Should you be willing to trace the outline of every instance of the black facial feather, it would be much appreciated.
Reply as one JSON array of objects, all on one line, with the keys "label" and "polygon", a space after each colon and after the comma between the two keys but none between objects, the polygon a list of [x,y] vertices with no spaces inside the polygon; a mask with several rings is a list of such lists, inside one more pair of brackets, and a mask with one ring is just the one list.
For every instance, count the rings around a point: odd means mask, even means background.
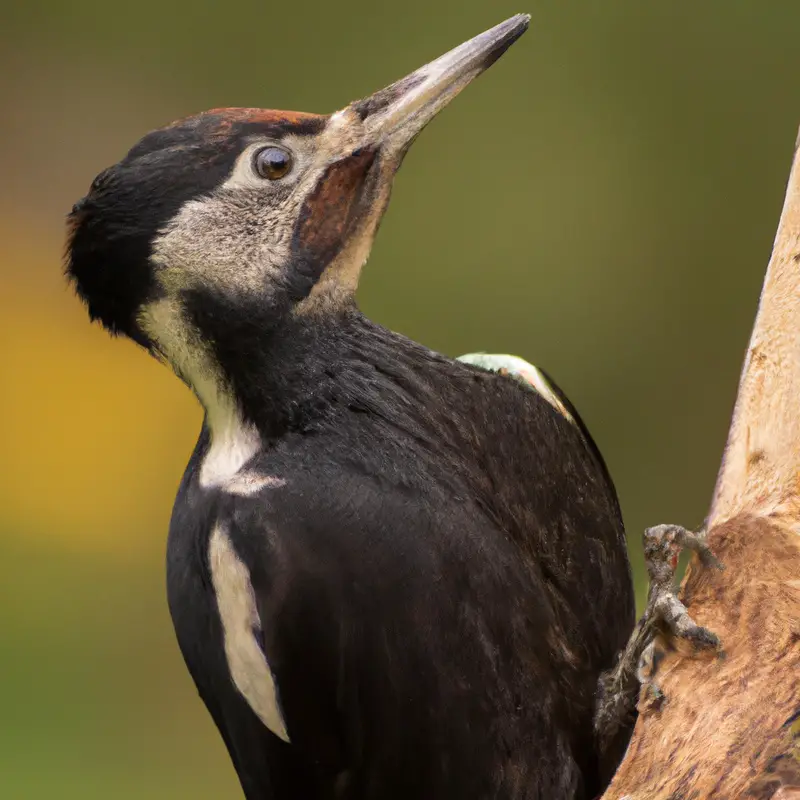
[{"label": "black facial feather", "polygon": [[[104,172],[100,186],[93,188],[70,219],[72,233],[68,248],[68,271],[80,294],[88,304],[91,317],[99,320],[112,331],[124,333],[144,343],[135,323],[135,314],[147,300],[155,299],[157,287],[153,279],[153,268],[149,261],[152,243],[158,232],[178,211],[187,200],[212,190],[230,170],[235,154],[231,148],[215,154],[205,161],[205,169],[197,171],[195,158],[199,154],[184,146],[151,151],[137,157],[129,157]],[[172,175],[171,182],[162,180],[165,173]]]},{"label": "black facial feather", "polygon": [[146,347],[151,345],[136,324],[136,314],[144,303],[157,298],[158,291],[150,259],[153,240],[186,202],[210,193],[226,179],[242,149],[254,134],[278,140],[290,131],[296,135],[310,135],[324,128],[325,117],[254,111],[249,109],[226,109],[197,115],[148,134],[139,141],[121,161],[99,174],[86,196],[75,205],[68,218],[66,270],[87,306],[91,317],[98,320],[113,333],[124,333]]}]

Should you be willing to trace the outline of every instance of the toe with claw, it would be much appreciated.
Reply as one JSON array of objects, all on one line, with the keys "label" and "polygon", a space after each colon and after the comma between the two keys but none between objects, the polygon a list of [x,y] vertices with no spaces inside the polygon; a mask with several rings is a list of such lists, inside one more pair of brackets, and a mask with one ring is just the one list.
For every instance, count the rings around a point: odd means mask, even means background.
[{"label": "toe with claw", "polygon": [[679,556],[684,549],[696,553],[703,567],[723,568],[707,546],[704,533],[694,533],[678,525],[659,525],[646,530],[644,534],[644,554],[650,581],[647,605],[615,667],[600,677],[595,718],[595,730],[601,743],[612,741],[620,729],[632,720],[640,685],[646,685],[646,705],[658,708],[666,699],[653,679],[664,651],[658,644],[679,649],[690,654],[720,649],[719,639],[709,630],[696,624],[677,595],[675,576]]}]

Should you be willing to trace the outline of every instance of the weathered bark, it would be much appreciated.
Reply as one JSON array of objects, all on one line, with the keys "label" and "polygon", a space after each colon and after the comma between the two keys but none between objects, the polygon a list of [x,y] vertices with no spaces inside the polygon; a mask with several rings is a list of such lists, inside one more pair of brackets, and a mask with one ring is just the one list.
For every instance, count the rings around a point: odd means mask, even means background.
[{"label": "weathered bark", "polygon": [[639,701],[640,714],[629,749],[603,800],[689,800],[697,798],[800,800],[800,158],[796,149],[783,210],[742,375],[733,420],[707,524],[709,544],[726,570],[702,569],[694,559],[682,586],[682,598],[696,622],[716,633],[722,640],[723,654],[693,659],[660,643],[666,653],[654,676],[664,696],[660,703],[644,690]]}]

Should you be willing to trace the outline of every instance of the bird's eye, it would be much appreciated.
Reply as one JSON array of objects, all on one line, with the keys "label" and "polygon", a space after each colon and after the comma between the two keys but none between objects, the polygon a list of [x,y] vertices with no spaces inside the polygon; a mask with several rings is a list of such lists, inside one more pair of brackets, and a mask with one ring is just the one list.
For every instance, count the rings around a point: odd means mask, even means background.
[{"label": "bird's eye", "polygon": [[281,147],[271,146],[260,150],[255,154],[254,161],[254,166],[257,173],[260,177],[273,181],[278,180],[284,177],[290,172],[293,165],[293,159],[291,153]]}]

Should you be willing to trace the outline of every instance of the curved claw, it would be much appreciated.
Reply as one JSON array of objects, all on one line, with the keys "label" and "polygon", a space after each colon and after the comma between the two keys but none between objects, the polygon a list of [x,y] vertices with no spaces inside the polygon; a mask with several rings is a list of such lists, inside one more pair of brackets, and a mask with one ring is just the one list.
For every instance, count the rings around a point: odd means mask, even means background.
[{"label": "curved claw", "polygon": [[662,630],[668,636],[686,641],[696,650],[717,648],[720,644],[718,637],[712,632],[694,622],[684,604],[679,600],[675,594],[670,592],[659,594],[655,599],[653,605],[653,624]]},{"label": "curved claw", "polygon": [[671,643],[686,642],[692,653],[721,649],[720,640],[713,632],[697,624],[691,617],[688,610],[678,597],[674,579],[680,553],[686,548],[697,554],[703,566],[724,569],[722,563],[715,557],[706,543],[704,533],[694,533],[678,525],[660,525],[646,529],[643,535],[644,553],[650,582],[647,605],[615,667],[601,676],[598,686],[598,701],[595,713],[595,729],[602,742],[608,740],[633,713],[640,686],[646,687],[646,694],[657,701],[656,708],[666,700],[654,679],[663,654],[657,646],[657,638]]},{"label": "curved claw", "polygon": [[646,529],[644,533],[644,540],[645,556],[648,560],[648,566],[651,560],[659,555],[668,556],[675,559],[675,564],[669,564],[673,570],[677,564],[677,558],[682,550],[690,550],[698,555],[703,566],[724,570],[724,565],[716,558],[706,542],[704,532],[694,533],[681,526],[669,524],[663,524]]}]

